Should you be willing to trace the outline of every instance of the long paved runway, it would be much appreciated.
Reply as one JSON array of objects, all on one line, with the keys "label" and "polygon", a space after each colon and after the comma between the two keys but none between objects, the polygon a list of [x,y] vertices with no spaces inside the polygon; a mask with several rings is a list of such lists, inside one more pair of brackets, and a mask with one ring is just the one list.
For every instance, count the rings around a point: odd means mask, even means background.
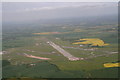
[{"label": "long paved runway", "polygon": [[75,61],[80,59],[76,57],[75,57],[68,52],[63,49],[62,48],[51,41],[46,42],[48,43],[55,49],[67,58],[72,61]]}]

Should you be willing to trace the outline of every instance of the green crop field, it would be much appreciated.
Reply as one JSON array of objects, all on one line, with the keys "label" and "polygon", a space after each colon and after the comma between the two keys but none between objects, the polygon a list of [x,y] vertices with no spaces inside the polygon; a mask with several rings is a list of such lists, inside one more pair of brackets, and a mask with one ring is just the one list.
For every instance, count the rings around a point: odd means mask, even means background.
[{"label": "green crop field", "polygon": [[40,2],[8,2],[2,2],[2,9],[0,10],[0,14],[3,13],[1,17],[2,17],[2,28],[0,28],[1,32],[0,41],[0,65],[1,63],[0,69],[2,69],[2,73],[1,73],[3,80],[23,80],[25,79],[30,80],[34,79],[39,80],[45,80],[68,79],[73,80],[73,78],[76,80],[81,80],[82,78],[89,79],[89,78],[94,80],[97,78],[120,78],[118,74],[118,69],[120,68],[119,53],[119,27],[118,2],[79,2]]},{"label": "green crop field", "polygon": [[[109,71],[109,68],[104,68],[103,64],[106,63],[114,62],[118,61],[118,54],[109,54],[112,52],[118,52],[118,48],[117,33],[117,28],[116,30],[112,30],[112,28],[116,28],[116,26],[110,25],[110,27],[105,27],[106,25],[103,26],[99,26],[99,27],[94,26],[90,28],[84,27],[71,27],[73,28],[65,27],[67,28],[63,29],[60,27],[51,27],[47,29],[49,33],[50,32],[54,31],[54,29],[62,33],[60,34],[40,35],[36,35],[32,34],[38,32],[37,28],[32,33],[30,29],[26,30],[23,29],[19,32],[15,32],[12,28],[10,33],[10,30],[8,33],[7,29],[4,30],[7,30],[3,32],[3,49],[4,53],[2,57],[4,61],[5,60],[9,62],[9,65],[5,66],[3,66],[3,76],[4,78],[15,77],[34,77],[39,78],[37,77],[45,78],[49,78],[49,77],[53,78],[62,77],[67,78],[65,77],[72,78],[84,78],[91,77],[89,78],[102,77],[107,77],[108,75],[112,75],[109,77],[118,77],[112,73],[116,73],[116,69],[112,71],[112,67]],[[74,41],[82,38],[99,38],[103,40],[106,44],[107,43],[111,45],[100,47],[90,47],[86,45],[82,46],[81,47],[78,43],[77,45],[71,44],[77,41]],[[71,61],[69,60],[58,51],[51,46],[46,42],[51,41],[58,45],[66,51],[70,53],[72,55],[76,57],[82,58],[86,58],[85,60]],[[49,58],[52,60],[45,60],[34,58],[27,57],[23,54],[26,54],[31,55],[39,57]],[[82,30],[79,32],[75,32],[74,30],[79,28]],[[45,32],[47,31],[43,27],[43,30],[39,32]],[[30,64],[35,64],[35,66],[29,67]],[[111,72],[111,74],[106,74],[107,72]],[[18,70],[20,73],[17,74]],[[53,30],[50,29],[53,28]],[[92,50],[89,49],[94,49]]]}]

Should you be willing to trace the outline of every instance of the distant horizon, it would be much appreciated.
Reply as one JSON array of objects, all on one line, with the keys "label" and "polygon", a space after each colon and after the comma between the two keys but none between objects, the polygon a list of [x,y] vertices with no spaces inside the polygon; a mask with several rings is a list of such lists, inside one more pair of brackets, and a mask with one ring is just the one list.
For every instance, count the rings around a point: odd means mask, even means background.
[{"label": "distant horizon", "polygon": [[27,21],[42,20],[59,19],[68,18],[72,18],[76,17],[74,18],[81,17],[90,17],[99,16],[97,17],[108,15],[118,15],[118,7],[117,3],[87,3],[75,2],[71,3],[67,2],[63,2],[45,3],[44,2],[36,3],[37,2],[32,3],[26,2],[28,3],[21,2],[23,3],[19,2],[14,3],[10,2],[12,3],[6,2],[2,4],[3,6],[2,5],[3,16],[2,14],[3,18],[2,17],[3,21],[4,22],[22,22]]}]

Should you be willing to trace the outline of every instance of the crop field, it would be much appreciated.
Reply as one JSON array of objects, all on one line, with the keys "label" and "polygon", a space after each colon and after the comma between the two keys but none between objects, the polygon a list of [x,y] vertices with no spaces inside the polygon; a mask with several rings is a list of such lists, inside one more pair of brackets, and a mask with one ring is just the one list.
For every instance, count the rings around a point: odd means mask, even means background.
[{"label": "crop field", "polygon": [[48,2],[11,2],[7,2],[2,4],[2,11],[0,10],[3,13],[2,18],[2,24],[0,40],[0,59],[2,66],[0,66],[0,69],[2,69],[2,76],[3,80],[15,80],[15,78],[18,80],[30,79],[30,80],[34,79],[49,80],[55,80],[60,78],[71,79],[76,78],[75,79],[85,78],[89,79],[93,78],[120,78],[118,74],[118,70],[120,67],[120,62],[118,58],[119,54],[119,47],[118,49],[119,41],[119,27],[118,22],[119,18],[118,13],[118,2],[90,2],[53,2]]},{"label": "crop field", "polygon": [[[84,27],[67,27],[64,29],[60,27],[57,27],[56,30],[53,26],[53,32],[52,30],[47,32],[43,29],[42,31],[38,32],[36,28],[36,32],[30,32],[28,29],[27,33],[22,30],[23,32],[18,35],[14,36],[11,36],[17,32],[8,33],[4,32],[3,35],[3,40],[4,38],[8,40],[3,41],[3,53],[2,57],[4,61],[5,60],[9,61],[11,65],[5,66],[3,70],[7,68],[7,70],[5,70],[5,73],[9,72],[12,68],[11,67],[12,65],[14,68],[15,66],[16,72],[19,68],[17,68],[16,67],[20,67],[21,70],[26,68],[21,68],[26,66],[24,65],[36,64],[35,66],[41,64],[47,61],[47,62],[49,65],[54,64],[57,68],[59,70],[57,74],[56,72],[56,76],[61,77],[66,77],[62,75],[63,73],[69,77],[93,77],[93,78],[97,76],[97,74],[95,75],[96,74],[93,75],[94,72],[100,72],[96,70],[102,70],[106,69],[104,66],[105,63],[109,63],[118,61],[118,51],[117,32],[117,27],[112,25],[112,26],[105,28],[107,27],[104,27],[109,25],[105,25],[103,26],[96,26],[88,28]],[[97,38],[103,40],[103,43],[108,44],[110,45],[100,46],[88,46],[88,44],[72,44],[76,42],[76,40],[83,39],[85,38]],[[73,61],[68,60],[65,56],[48,44],[49,41],[51,41],[58,46],[66,51],[73,56],[79,58],[79,60]],[[27,76],[31,76],[29,75],[25,75],[25,73],[21,72],[21,73],[17,75],[13,74],[11,76],[7,76],[10,74],[4,74],[4,77],[18,76],[18,75],[23,77]],[[49,76],[49,73],[45,75],[44,75],[40,73],[41,77],[55,77],[54,75]],[[54,29],[61,33],[62,34],[55,33],[54,35]],[[32,77],[36,77],[34,75],[36,75],[33,70],[33,75]],[[32,34],[34,33],[41,33],[39,34]],[[54,71],[53,69],[53,74],[55,75]],[[117,73],[116,72],[115,69],[113,72]],[[80,73],[82,75],[80,75],[76,73]],[[111,30],[107,31],[108,28]],[[9,41],[9,36],[11,38]],[[101,75],[100,77],[105,77]],[[25,34],[25,36],[21,35],[24,34]],[[54,65],[52,68],[54,69]],[[45,34],[45,35],[42,34],[46,33]],[[15,37],[16,37],[15,40],[14,38]],[[49,67],[46,68],[49,69]],[[44,71],[45,70],[41,71],[44,72]],[[115,75],[112,76],[115,77]],[[43,30],[45,31],[44,33]],[[14,39],[14,40],[11,40],[12,39]],[[88,76],[91,75],[93,76]],[[112,39],[111,37],[112,35]]]}]

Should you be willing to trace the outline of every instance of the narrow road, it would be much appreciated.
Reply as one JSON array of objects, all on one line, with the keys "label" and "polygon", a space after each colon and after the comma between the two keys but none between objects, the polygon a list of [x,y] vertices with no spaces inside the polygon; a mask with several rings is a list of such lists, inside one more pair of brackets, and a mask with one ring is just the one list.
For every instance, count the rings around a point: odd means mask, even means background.
[{"label": "narrow road", "polygon": [[81,59],[77,57],[75,57],[68,52],[63,49],[62,48],[51,41],[46,42],[59,52],[64,56],[70,60],[71,61],[76,61]]}]

